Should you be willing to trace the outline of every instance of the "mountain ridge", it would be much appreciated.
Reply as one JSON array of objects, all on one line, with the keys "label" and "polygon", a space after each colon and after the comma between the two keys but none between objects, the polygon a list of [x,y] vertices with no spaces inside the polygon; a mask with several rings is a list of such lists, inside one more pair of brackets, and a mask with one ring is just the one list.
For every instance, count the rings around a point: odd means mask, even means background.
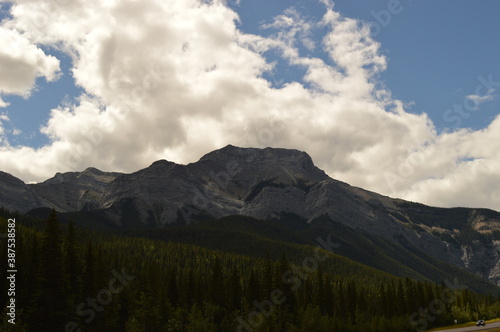
[{"label": "mountain ridge", "polygon": [[492,210],[463,208],[437,208],[380,195],[331,178],[323,171],[315,166],[310,156],[305,151],[270,148],[260,149],[229,146],[207,153],[196,162],[183,165],[164,160],[156,161],[148,167],[129,174],[104,172],[91,167],[82,172],[59,173],[42,183],[27,185],[6,173],[0,174],[0,187],[4,193],[11,193],[9,197],[0,196],[0,205],[23,212],[42,207],[56,208],[59,212],[72,213],[79,220],[98,220],[108,228],[137,228],[187,224],[207,219],[238,215],[288,224],[294,227],[308,227],[313,221],[325,216],[335,223],[391,241],[399,245],[415,248],[437,259],[467,270],[496,284],[500,284],[500,241],[496,240],[500,232],[500,213]]}]

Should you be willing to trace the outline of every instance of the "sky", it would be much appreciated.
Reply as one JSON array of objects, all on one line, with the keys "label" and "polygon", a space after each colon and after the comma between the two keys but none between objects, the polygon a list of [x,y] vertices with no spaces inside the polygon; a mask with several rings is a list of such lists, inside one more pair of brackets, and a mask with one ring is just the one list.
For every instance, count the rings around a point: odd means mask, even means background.
[{"label": "sky", "polygon": [[418,0],[297,0],[140,0],[21,0],[0,2],[0,170],[8,172],[29,183],[43,181],[58,172],[81,171],[91,166],[107,171],[134,172],[161,158],[184,164],[197,161],[202,155],[228,144],[245,147],[281,147],[308,151],[317,166],[336,179],[379,193],[436,206],[484,207],[500,210],[500,41],[498,37],[500,2],[493,0]]}]

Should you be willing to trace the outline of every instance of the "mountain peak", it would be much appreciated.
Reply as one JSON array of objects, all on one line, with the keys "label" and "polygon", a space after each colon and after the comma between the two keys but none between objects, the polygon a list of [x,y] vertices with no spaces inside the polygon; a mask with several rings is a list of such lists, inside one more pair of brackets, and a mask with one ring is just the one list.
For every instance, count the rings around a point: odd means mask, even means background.
[{"label": "mountain peak", "polygon": [[104,172],[94,167],[89,167],[82,172],[82,173],[87,174],[87,173],[94,174],[101,174]]},{"label": "mountain peak", "polygon": [[160,159],[152,163],[149,167],[156,167],[169,166],[176,163],[174,163],[172,162],[164,159]]},{"label": "mountain peak", "polygon": [[247,163],[266,162],[288,162],[299,165],[300,164],[304,169],[313,170],[315,167],[311,157],[305,152],[294,149],[276,148],[269,147],[263,148],[245,148],[228,145],[220,149],[211,152],[203,156],[199,161],[212,161],[216,162],[225,161],[230,161]]},{"label": "mountain peak", "polygon": [[209,153],[204,156],[197,162],[189,166],[192,170],[200,174],[206,173],[211,174],[217,174],[220,172],[226,172],[233,173],[232,180],[241,182],[251,186],[257,186],[261,183],[273,183],[276,185],[296,185],[300,182],[309,186],[329,178],[325,172],[315,166],[311,157],[305,152],[293,149],[275,148],[243,148],[229,145],[225,147]]}]

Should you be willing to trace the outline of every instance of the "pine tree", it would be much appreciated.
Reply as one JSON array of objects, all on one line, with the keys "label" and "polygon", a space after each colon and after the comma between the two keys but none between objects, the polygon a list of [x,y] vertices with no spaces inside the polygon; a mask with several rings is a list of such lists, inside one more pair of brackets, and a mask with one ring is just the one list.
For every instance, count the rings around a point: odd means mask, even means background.
[{"label": "pine tree", "polygon": [[187,280],[186,280],[184,289],[183,293],[185,296],[185,306],[190,307],[197,302],[197,286],[195,282],[195,276],[192,268],[191,267],[188,271]]},{"label": "pine tree", "polygon": [[246,310],[250,310],[252,308],[253,302],[260,299],[261,297],[260,291],[261,285],[260,287],[259,281],[256,275],[255,276],[255,272],[252,268],[245,290],[245,308]]},{"label": "pine tree", "polygon": [[67,306],[67,298],[64,287],[66,280],[64,277],[62,260],[61,235],[60,226],[57,218],[55,209],[54,208],[46,222],[43,234],[41,247],[40,268],[40,282],[37,299],[38,309],[36,323],[36,327],[34,326],[33,330],[46,331],[54,331],[61,330],[65,325]]},{"label": "pine tree", "polygon": [[273,279],[272,270],[271,259],[269,253],[270,252],[266,252],[265,262],[264,264],[264,268],[261,285],[262,285],[262,294],[261,294],[264,298],[269,296],[269,295],[273,289]]},{"label": "pine tree", "polygon": [[322,313],[325,313],[326,306],[325,289],[323,281],[323,276],[322,271],[318,269],[315,274],[315,278],[314,278],[316,285],[316,291],[314,297],[315,303],[320,309]]},{"label": "pine tree", "polygon": [[212,273],[209,286],[208,294],[210,302],[220,307],[224,306],[225,302],[225,293],[223,275],[222,271],[222,267],[218,258],[216,256],[212,270]]},{"label": "pine tree", "polygon": [[285,255],[282,254],[279,262],[275,270],[274,277],[276,288],[280,290],[283,294],[282,298],[286,299],[285,302],[279,305],[276,310],[277,316],[277,331],[287,331],[287,322],[291,322],[295,318],[297,318],[295,314],[296,306],[296,300],[295,295],[292,291],[289,284],[286,284],[283,280],[283,275],[291,269]]},{"label": "pine tree", "polygon": [[37,293],[40,287],[39,268],[40,259],[39,261],[39,252],[40,250],[38,236],[33,235],[30,241],[31,245],[29,249],[30,251],[28,261],[28,265],[30,268],[30,272],[28,275],[28,279],[26,283],[26,292],[31,295],[26,299],[26,308],[25,313],[28,318],[28,323],[30,318],[35,316],[35,312],[39,310],[36,296],[32,295]]},{"label": "pine tree", "polygon": [[177,281],[177,271],[174,269],[172,269],[170,275],[168,279],[167,290],[167,294],[169,301],[172,306],[173,307],[177,307],[179,304],[179,295]]},{"label": "pine tree", "polygon": [[90,241],[87,244],[85,256],[85,265],[83,273],[82,287],[81,292],[82,292],[81,297],[84,298],[91,296],[95,294],[97,286],[96,285],[96,272],[95,259],[93,247]]},{"label": "pine tree", "polygon": [[160,314],[158,311],[158,307],[152,304],[153,302],[152,295],[145,292],[140,292],[136,301],[136,305],[132,315],[137,321],[141,327],[144,331],[157,331],[159,327]]},{"label": "pine tree", "polygon": [[396,304],[397,302],[396,309],[396,314],[398,315],[402,315],[408,312],[408,306],[406,298],[405,300],[405,295],[403,283],[401,280],[398,280],[397,291],[397,295]]},{"label": "pine tree", "polygon": [[[331,281],[327,276],[325,276],[324,287],[325,287],[324,296],[325,306],[324,313],[327,315],[333,315],[333,293]],[[364,304],[363,308],[367,307]]]},{"label": "pine tree", "polygon": [[75,230],[72,220],[70,220],[67,231],[67,234],[64,243],[64,271],[68,279],[68,292],[71,297],[75,297],[78,293],[78,272],[79,270],[78,265],[78,261],[76,253],[77,249],[76,247]]},{"label": "pine tree", "polygon": [[229,298],[228,306],[231,310],[235,310],[240,311],[241,309],[241,303],[242,293],[240,273],[236,267],[233,267],[229,281],[228,289],[229,293],[228,299]]}]

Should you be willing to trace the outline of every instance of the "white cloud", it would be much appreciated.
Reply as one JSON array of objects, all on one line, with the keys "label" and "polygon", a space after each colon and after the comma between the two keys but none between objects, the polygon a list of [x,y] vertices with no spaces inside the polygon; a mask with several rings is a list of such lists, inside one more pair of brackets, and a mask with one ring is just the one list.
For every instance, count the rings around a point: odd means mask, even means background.
[{"label": "white cloud", "polygon": [[490,101],[494,100],[496,96],[494,94],[496,90],[494,89],[489,89],[485,95],[472,94],[466,96],[467,99],[472,101],[475,105],[474,107],[476,110],[478,109],[480,104]]},{"label": "white cloud", "polygon": [[7,102],[6,102],[0,98],[0,108],[4,108],[9,106],[11,104]]},{"label": "white cloud", "polygon": [[[237,29],[238,16],[221,1],[202,3],[196,0],[86,1],[57,2],[53,0],[17,1],[12,10],[14,19],[4,25],[25,43],[25,48],[41,58],[32,77],[45,76],[48,80],[57,78],[58,62],[42,54],[36,44],[58,47],[72,56],[75,81],[87,92],[72,104],[65,104],[53,110],[42,132],[52,139],[51,144],[39,149],[3,145],[0,149],[0,168],[28,181],[43,180],[57,172],[95,166],[105,170],[135,171],[161,157],[183,163],[195,161],[203,154],[226,145],[288,147],[308,151],[319,166],[338,179],[369,189],[434,205],[470,205],[500,208],[494,192],[500,183],[497,152],[499,148],[500,120],[496,119],[488,128],[480,132],[462,131],[438,134],[427,115],[406,113],[401,102],[392,98],[389,91],[381,87],[376,76],[388,66],[378,43],[370,37],[368,27],[333,10],[333,4],[325,0],[326,10],[322,22],[309,22],[296,11],[288,10],[267,27],[278,30],[268,37],[245,34]],[[296,81],[275,89],[263,76],[274,67],[265,58],[267,50],[278,53],[292,65],[305,69],[304,84]],[[328,60],[301,55],[301,46],[321,48],[329,55]],[[29,91],[34,81],[26,79],[17,92]],[[471,162],[456,162],[470,157]]]},{"label": "white cloud", "polygon": [[287,53],[293,50],[293,54],[295,54],[299,51],[295,47],[302,46],[309,51],[313,51],[316,47],[316,44],[312,37],[312,32],[316,24],[308,21],[302,17],[299,11],[292,7],[275,17],[272,22],[261,25],[262,29],[266,30],[277,31],[269,38],[276,43],[274,46],[279,46],[282,51],[287,55]]},{"label": "white cloud", "polygon": [[[7,136],[7,134],[11,134],[15,136],[21,134],[21,130],[17,129],[18,128],[13,127],[11,120],[9,117],[8,113],[0,113],[0,146],[10,147]],[[7,128],[6,130],[6,124],[8,124]]]},{"label": "white cloud", "polygon": [[[12,94],[28,96],[35,84],[35,80],[39,77],[45,77],[49,82],[58,79],[59,67],[59,61],[52,56],[48,56],[39,48],[31,43],[27,38],[17,31],[8,29],[0,26],[0,56],[0,94]],[[5,107],[9,105],[0,98],[0,107]]]},{"label": "white cloud", "polygon": [[4,126],[4,122],[9,122],[10,120],[10,119],[6,113],[0,113],[0,144],[7,144],[6,138],[5,133],[6,135],[6,131]]}]

